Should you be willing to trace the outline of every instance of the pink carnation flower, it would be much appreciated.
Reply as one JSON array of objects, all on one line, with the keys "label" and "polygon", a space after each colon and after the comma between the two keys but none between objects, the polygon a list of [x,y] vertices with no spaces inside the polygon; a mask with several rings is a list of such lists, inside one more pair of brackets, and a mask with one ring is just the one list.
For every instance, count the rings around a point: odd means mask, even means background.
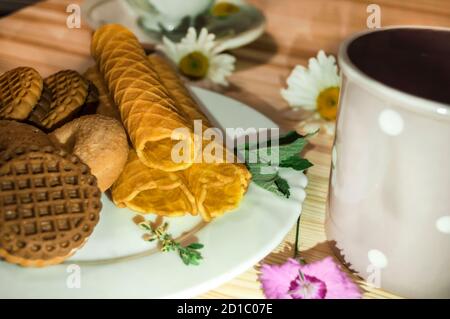
[{"label": "pink carnation flower", "polygon": [[340,268],[331,257],[327,257],[319,261],[304,265],[301,265],[296,259],[290,259],[285,263],[281,265],[262,265],[259,279],[262,284],[262,288],[266,298],[273,299],[352,299],[361,298],[361,293],[359,288]]}]

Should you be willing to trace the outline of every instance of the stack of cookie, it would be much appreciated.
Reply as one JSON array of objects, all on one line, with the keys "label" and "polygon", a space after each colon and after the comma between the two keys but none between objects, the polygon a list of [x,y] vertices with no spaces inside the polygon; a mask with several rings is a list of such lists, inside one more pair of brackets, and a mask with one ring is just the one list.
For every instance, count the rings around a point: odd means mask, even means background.
[{"label": "stack of cookie", "polygon": [[41,76],[37,71],[29,67],[19,67],[6,72],[0,76],[0,119],[26,121],[30,122],[44,130],[48,131],[60,126],[72,119],[86,106],[93,104],[98,99],[98,94],[94,85],[77,72],[72,70],[62,70],[44,79]]},{"label": "stack of cookie", "polygon": [[76,252],[86,241],[98,223],[101,206],[101,192],[106,191],[119,176],[127,159],[128,145],[126,134],[120,122],[115,119],[94,113],[99,103],[98,90],[92,82],[73,70],[63,70],[43,79],[37,71],[29,67],[18,67],[0,75],[0,257],[9,262],[25,266],[40,267],[60,263]]}]

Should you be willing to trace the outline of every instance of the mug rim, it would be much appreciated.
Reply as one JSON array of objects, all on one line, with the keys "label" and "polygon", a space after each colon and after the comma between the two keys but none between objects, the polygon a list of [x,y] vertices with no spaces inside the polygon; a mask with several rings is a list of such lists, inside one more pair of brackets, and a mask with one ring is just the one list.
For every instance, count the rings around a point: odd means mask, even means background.
[{"label": "mug rim", "polygon": [[348,55],[348,49],[349,45],[359,38],[367,34],[377,32],[381,32],[394,29],[416,29],[439,30],[450,33],[450,28],[445,27],[433,26],[407,25],[401,25],[399,26],[391,26],[367,30],[353,34],[345,39],[340,46],[338,55],[339,59],[339,65],[342,73],[354,80],[361,86],[368,88],[374,93],[381,95],[391,100],[398,102],[399,106],[409,105],[407,110],[414,110],[443,118],[450,119],[450,104],[446,104],[417,96],[389,86],[369,76],[360,69],[353,63]]}]

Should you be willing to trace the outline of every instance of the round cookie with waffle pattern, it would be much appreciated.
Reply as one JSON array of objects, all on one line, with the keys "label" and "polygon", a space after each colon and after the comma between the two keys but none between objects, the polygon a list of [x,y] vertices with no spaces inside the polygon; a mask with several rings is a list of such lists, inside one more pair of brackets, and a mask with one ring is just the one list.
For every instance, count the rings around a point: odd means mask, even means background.
[{"label": "round cookie with waffle pattern", "polygon": [[[81,162],[79,158],[53,146],[50,141],[46,144],[46,135],[29,125],[7,121],[0,121],[0,130],[9,129],[21,126],[21,134],[16,138],[24,143],[13,143],[10,148],[2,144],[8,139],[0,138],[0,176],[0,256],[8,262],[31,267],[41,267],[60,263],[69,257],[84,244],[92,232],[98,221],[101,208],[100,191],[96,184],[96,178],[91,174],[88,166]],[[30,127],[29,138],[27,135],[25,126]],[[28,139],[35,142],[27,143]]]}]

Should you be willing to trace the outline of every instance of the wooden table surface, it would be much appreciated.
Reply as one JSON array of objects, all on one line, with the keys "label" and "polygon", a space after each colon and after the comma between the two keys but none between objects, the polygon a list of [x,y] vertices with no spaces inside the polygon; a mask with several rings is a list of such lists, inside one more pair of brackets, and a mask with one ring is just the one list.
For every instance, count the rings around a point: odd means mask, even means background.
[{"label": "wooden table surface", "polygon": [[[368,0],[250,0],[253,4],[263,10],[267,18],[267,32],[251,45],[231,51],[237,58],[237,69],[230,79],[231,87],[222,93],[246,103],[272,118],[284,129],[291,129],[297,122],[281,97],[279,92],[292,68],[297,64],[306,65],[308,58],[315,56],[318,50],[323,49],[327,52],[335,54],[342,39],[354,32],[366,29],[367,6],[374,1]],[[91,30],[83,21],[81,29],[67,29],[66,24],[66,8],[68,4],[81,2],[74,0],[51,0],[32,5],[0,20],[0,72],[22,65],[32,66],[45,76],[64,68],[83,71],[93,62],[89,54]],[[316,165],[308,173],[309,182],[306,201],[303,206],[301,225],[301,255],[309,262],[332,254],[327,244],[323,227],[324,223],[332,138],[317,137],[312,140],[312,146],[304,155]],[[381,26],[404,24],[412,24],[450,26],[450,0],[376,0],[381,9]],[[204,298],[263,298],[257,277],[257,264],[237,278],[199,297]],[[293,254],[294,228],[275,251],[263,260],[268,263],[281,263]],[[367,298],[393,298],[398,297],[380,290],[368,287],[360,281]]]}]

